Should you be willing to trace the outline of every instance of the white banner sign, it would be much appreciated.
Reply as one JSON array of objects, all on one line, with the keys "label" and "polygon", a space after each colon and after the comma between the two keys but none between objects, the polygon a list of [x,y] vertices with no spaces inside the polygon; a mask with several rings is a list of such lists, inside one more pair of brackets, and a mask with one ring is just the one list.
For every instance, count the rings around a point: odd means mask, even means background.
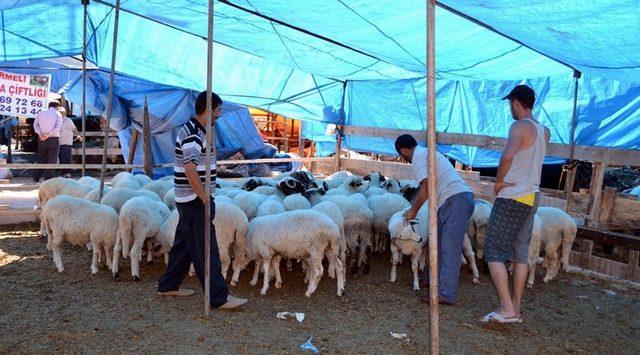
[{"label": "white banner sign", "polygon": [[48,94],[50,89],[51,79],[51,75],[47,74],[37,75],[17,74],[0,71],[0,115],[35,117],[42,110],[47,108],[48,102]]}]

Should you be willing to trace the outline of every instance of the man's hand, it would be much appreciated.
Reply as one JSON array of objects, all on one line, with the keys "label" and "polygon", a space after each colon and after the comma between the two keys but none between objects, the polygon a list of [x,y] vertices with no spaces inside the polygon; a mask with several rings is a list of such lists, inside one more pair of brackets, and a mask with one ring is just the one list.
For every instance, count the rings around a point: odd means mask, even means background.
[{"label": "man's hand", "polygon": [[411,220],[416,218],[417,214],[417,210],[416,212],[413,208],[410,208],[403,214],[405,222],[407,222]]},{"label": "man's hand", "polygon": [[41,141],[46,141],[48,138],[48,136],[46,135],[41,135],[40,138]]},{"label": "man's hand", "polygon": [[497,195],[502,188],[506,187],[510,187],[515,186],[515,184],[502,181],[496,181],[494,185],[494,194]]}]

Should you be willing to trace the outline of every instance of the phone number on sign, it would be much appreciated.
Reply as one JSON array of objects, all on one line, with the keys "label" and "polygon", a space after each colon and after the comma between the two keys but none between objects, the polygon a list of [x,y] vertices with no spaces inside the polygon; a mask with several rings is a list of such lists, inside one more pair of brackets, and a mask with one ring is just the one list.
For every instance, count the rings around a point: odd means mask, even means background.
[{"label": "phone number on sign", "polygon": [[14,98],[6,96],[0,96],[0,114],[13,115],[37,115],[44,107],[44,101],[35,99],[31,100],[23,98]]}]

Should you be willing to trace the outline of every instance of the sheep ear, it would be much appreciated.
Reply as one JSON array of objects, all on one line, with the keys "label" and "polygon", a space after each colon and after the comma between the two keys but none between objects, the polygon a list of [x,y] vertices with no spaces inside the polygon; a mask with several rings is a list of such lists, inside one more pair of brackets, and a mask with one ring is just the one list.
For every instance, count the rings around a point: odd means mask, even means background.
[{"label": "sheep ear", "polygon": [[295,188],[295,184],[294,179],[288,179],[284,181],[285,185],[290,188],[293,189]]},{"label": "sheep ear", "polygon": [[368,181],[372,180],[371,179],[371,174],[368,174],[364,176],[363,179],[363,180]]}]

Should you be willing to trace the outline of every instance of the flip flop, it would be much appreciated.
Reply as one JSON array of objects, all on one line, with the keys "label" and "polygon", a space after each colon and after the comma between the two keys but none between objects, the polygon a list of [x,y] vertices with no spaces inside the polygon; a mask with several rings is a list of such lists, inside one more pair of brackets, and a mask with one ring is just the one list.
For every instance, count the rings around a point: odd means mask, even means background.
[{"label": "flip flop", "polygon": [[492,323],[507,324],[522,323],[522,319],[520,318],[515,317],[511,318],[506,318],[502,316],[498,313],[494,311],[493,311],[483,317],[480,321],[483,323]]}]

